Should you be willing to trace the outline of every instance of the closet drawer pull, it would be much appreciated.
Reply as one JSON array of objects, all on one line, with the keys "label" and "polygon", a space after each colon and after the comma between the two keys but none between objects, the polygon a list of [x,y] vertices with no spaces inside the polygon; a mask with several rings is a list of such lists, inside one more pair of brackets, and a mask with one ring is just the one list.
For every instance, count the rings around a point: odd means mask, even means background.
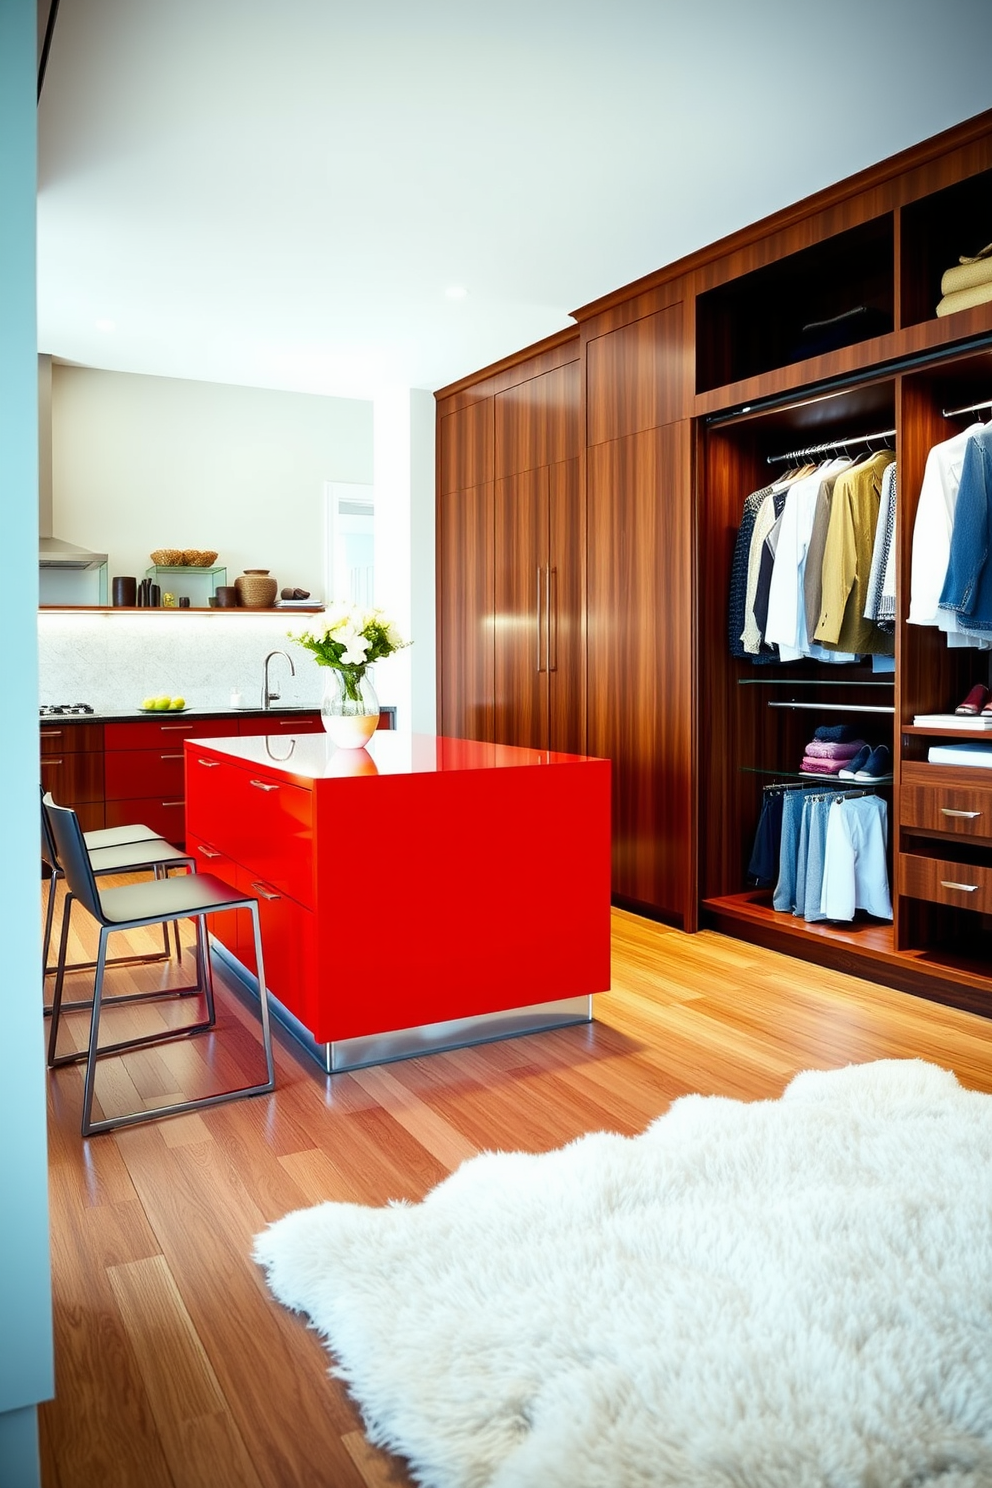
[{"label": "closet drawer pull", "polygon": [[969,893],[977,891],[979,885],[942,880],[940,885],[947,889],[963,891]]},{"label": "closet drawer pull", "polygon": [[949,817],[969,819],[976,819],[982,815],[982,811],[972,811],[962,810],[945,807],[941,807],[942,814]]},{"label": "closet drawer pull", "polygon": [[278,785],[270,783],[266,783],[256,779],[251,779],[249,783],[251,786],[266,792],[275,791],[279,789]]}]

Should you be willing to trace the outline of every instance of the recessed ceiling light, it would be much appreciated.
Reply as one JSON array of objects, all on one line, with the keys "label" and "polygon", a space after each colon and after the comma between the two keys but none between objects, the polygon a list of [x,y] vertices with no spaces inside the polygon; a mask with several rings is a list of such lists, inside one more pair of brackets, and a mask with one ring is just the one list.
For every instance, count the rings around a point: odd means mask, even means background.
[{"label": "recessed ceiling light", "polygon": [[116,330],[116,322],[108,318],[100,318],[96,320],[95,325],[98,330],[105,333],[110,333]]},{"label": "recessed ceiling light", "polygon": [[451,285],[445,289],[445,296],[450,299],[455,300],[465,299],[469,293],[463,286],[457,285]]}]

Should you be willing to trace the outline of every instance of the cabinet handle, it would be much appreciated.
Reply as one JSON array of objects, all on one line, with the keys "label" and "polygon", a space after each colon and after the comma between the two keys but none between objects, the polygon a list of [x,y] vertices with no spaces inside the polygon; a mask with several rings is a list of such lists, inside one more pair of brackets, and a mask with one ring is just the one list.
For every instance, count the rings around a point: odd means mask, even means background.
[{"label": "cabinet handle", "polygon": [[971,819],[976,819],[982,815],[982,811],[971,811],[961,810],[945,807],[941,807],[942,814],[949,817]]},{"label": "cabinet handle", "polygon": [[212,859],[221,857],[220,852],[201,846],[199,849],[200,854],[204,857]]},{"label": "cabinet handle", "polygon": [[558,576],[556,567],[549,567],[548,572],[548,608],[547,631],[548,639],[547,643],[548,667],[549,672],[557,670],[558,607]]},{"label": "cabinet handle", "polygon": [[195,726],[192,724],[179,724],[175,725],[160,725],[161,731],[189,731]]},{"label": "cabinet handle", "polygon": [[162,761],[167,761],[182,760],[185,756],[182,754],[163,754],[159,756]]},{"label": "cabinet handle", "polygon": [[63,732],[61,729],[53,729],[45,728],[42,732],[42,737],[45,738],[61,737]]},{"label": "cabinet handle", "polygon": [[947,881],[941,880],[941,886],[948,889],[961,891],[969,893],[976,892],[979,886],[974,884],[968,884],[951,881]]},{"label": "cabinet handle", "polygon": [[536,570],[536,670],[539,674],[545,671],[542,659],[542,635],[543,631],[542,594],[542,568],[539,564]]},{"label": "cabinet handle", "polygon": [[184,800],[173,800],[171,801],[163,801],[160,803],[163,808],[182,808],[186,805]]},{"label": "cabinet handle", "polygon": [[64,759],[60,757],[53,757],[49,756],[41,758],[41,765],[61,765],[64,763]]},{"label": "cabinet handle", "polygon": [[256,779],[251,779],[249,783],[252,786],[266,792],[275,791],[279,789],[278,785],[261,781]]},{"label": "cabinet handle", "polygon": [[251,887],[253,891],[257,892],[259,896],[269,901],[279,900],[282,896],[278,893],[269,889],[261,883],[253,883]]},{"label": "cabinet handle", "polygon": [[202,758],[198,758],[197,763],[207,768],[214,768],[219,767],[220,762],[208,760]]}]

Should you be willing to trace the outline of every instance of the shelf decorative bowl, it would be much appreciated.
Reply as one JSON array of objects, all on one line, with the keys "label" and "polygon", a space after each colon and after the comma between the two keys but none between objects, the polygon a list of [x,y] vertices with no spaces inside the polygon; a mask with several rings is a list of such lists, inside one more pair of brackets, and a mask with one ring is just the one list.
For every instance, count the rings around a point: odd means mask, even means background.
[{"label": "shelf decorative bowl", "polygon": [[247,608],[271,608],[275,600],[278,586],[276,580],[270,576],[268,570],[256,569],[249,569],[235,579],[235,585],[241,606]]}]

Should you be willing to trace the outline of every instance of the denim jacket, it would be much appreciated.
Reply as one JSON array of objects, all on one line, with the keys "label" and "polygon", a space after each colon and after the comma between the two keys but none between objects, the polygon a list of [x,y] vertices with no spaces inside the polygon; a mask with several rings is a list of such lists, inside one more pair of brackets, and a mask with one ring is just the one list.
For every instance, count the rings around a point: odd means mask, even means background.
[{"label": "denim jacket", "polygon": [[992,423],[971,438],[965,452],[953,522],[948,566],[939,602],[939,608],[956,612],[964,631],[992,632]]}]

